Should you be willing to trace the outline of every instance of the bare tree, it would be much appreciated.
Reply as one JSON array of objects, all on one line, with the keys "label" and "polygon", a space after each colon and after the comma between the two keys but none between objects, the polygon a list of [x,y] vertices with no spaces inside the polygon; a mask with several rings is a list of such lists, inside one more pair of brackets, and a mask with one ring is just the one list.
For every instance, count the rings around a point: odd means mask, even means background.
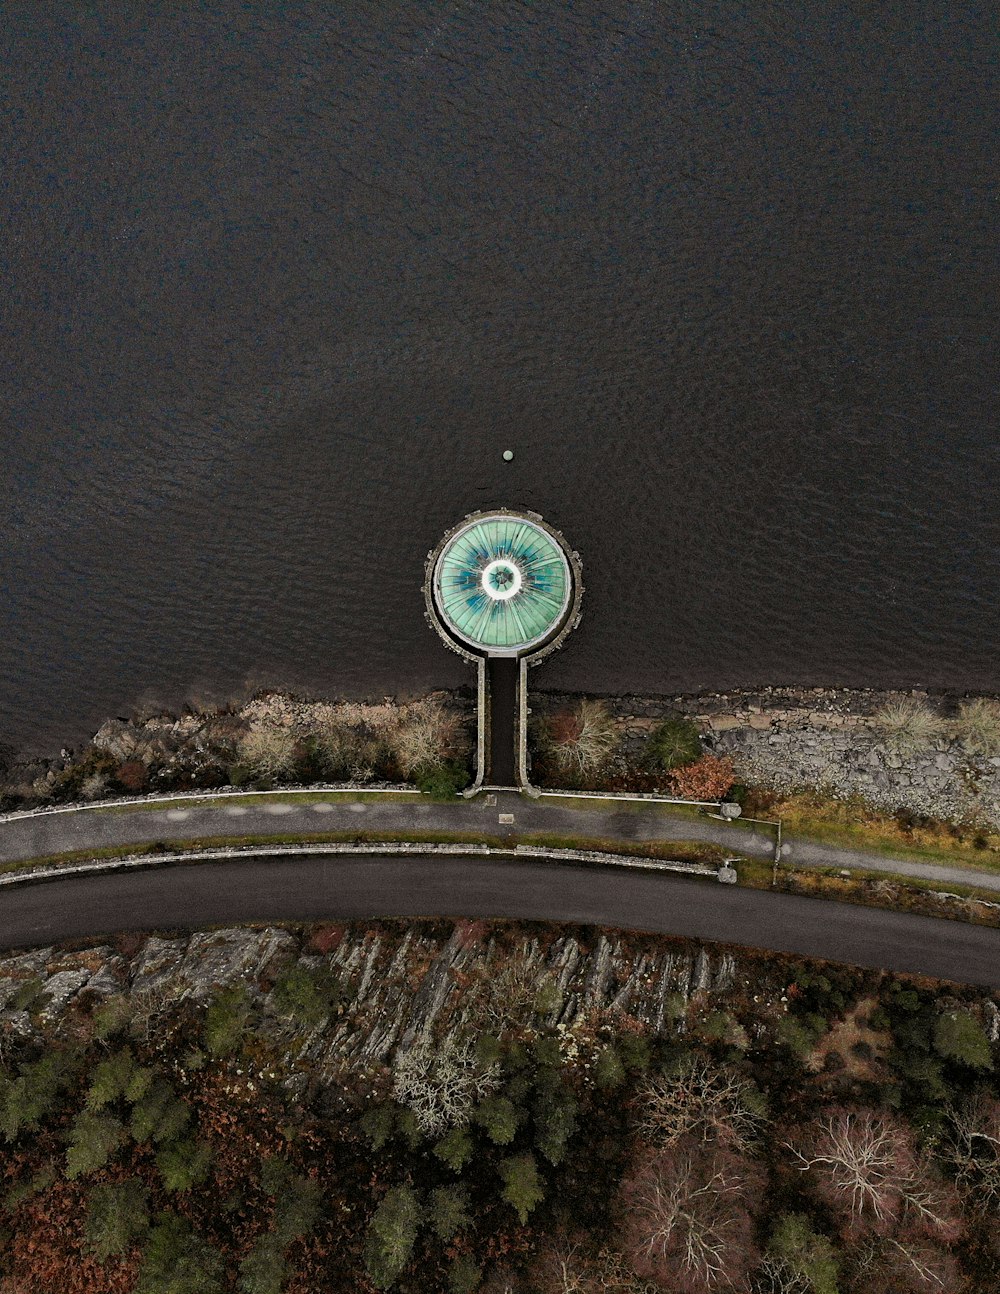
[{"label": "bare tree", "polygon": [[730,1067],[709,1062],[703,1057],[695,1055],[688,1058],[672,1073],[657,1075],[646,1084],[640,1095],[642,1113],[640,1126],[644,1134],[656,1144],[666,1147],[689,1135],[740,1151],[745,1151],[756,1138],[765,1120],[763,1100],[752,1083]]},{"label": "bare tree", "polygon": [[1000,1205],[1000,1102],[990,1094],[979,1092],[959,1107],[950,1106],[947,1110],[946,1130],[940,1142],[940,1153],[952,1168],[959,1186],[974,1208],[983,1213],[994,1213]]},{"label": "bare tree", "polygon": [[450,1128],[462,1127],[468,1124],[475,1102],[496,1090],[500,1081],[499,1066],[495,1063],[483,1067],[479,1062],[473,1041],[468,1038],[461,1040],[449,1034],[439,1046],[427,1038],[398,1055],[394,1063],[394,1096],[412,1111],[421,1130],[430,1136],[440,1136]]},{"label": "bare tree", "polygon": [[745,1160],[729,1152],[705,1146],[688,1137],[665,1150],[646,1152],[623,1183],[622,1199],[627,1219],[627,1256],[638,1275],[651,1278],[677,1294],[711,1294],[717,1290],[748,1290],[749,1272],[758,1265],[749,1206],[760,1186],[760,1174]]},{"label": "bare tree", "polygon": [[904,1234],[898,1237],[873,1238],[858,1250],[850,1281],[851,1294],[954,1294],[963,1287],[956,1260],[952,1254],[920,1237]]},{"label": "bare tree", "polygon": [[530,1273],[532,1288],[539,1294],[657,1294],[657,1287],[639,1277],[622,1254],[605,1247],[596,1250],[578,1235],[570,1236],[561,1232],[537,1258]]},{"label": "bare tree", "polygon": [[782,1258],[769,1256],[764,1258],[754,1277],[753,1288],[754,1294],[813,1294],[813,1286],[807,1274]]},{"label": "bare tree", "polygon": [[843,1219],[847,1230],[857,1232],[871,1231],[885,1236],[893,1232],[901,1221],[944,1242],[957,1237],[961,1230],[956,1200],[927,1157],[917,1150],[912,1131],[900,1119],[878,1111],[834,1109],[804,1131],[799,1144],[785,1143],[800,1171],[809,1172],[817,1195]]}]

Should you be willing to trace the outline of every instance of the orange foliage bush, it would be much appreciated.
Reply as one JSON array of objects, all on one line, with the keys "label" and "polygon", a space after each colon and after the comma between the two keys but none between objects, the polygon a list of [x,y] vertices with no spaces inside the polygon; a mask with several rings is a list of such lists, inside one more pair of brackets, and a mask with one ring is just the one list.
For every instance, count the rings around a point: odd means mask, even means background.
[{"label": "orange foliage bush", "polygon": [[733,763],[730,758],[705,754],[695,762],[673,770],[666,776],[670,787],[678,797],[694,800],[720,801],[728,794],[735,780]]},{"label": "orange foliage bush", "polygon": [[146,790],[148,786],[148,771],[141,761],[135,760],[129,760],[120,764],[115,774],[115,779],[125,790],[134,793],[138,793]]}]

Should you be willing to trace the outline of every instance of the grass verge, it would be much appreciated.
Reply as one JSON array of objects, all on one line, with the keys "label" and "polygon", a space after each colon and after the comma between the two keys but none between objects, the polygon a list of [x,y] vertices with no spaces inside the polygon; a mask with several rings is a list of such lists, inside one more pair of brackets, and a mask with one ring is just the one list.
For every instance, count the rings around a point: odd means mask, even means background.
[{"label": "grass verge", "polygon": [[134,845],[72,851],[0,864],[0,873],[8,874],[24,870],[130,857],[153,857],[163,853],[196,855],[207,849],[233,849],[300,844],[369,844],[392,843],[433,844],[484,844],[492,847],[514,849],[517,845],[606,852],[628,857],[643,857],[715,865],[728,855],[722,847],[708,843],[688,841],[623,841],[545,833],[487,834],[480,832],[407,832],[341,831],[337,832],[258,836],[248,835],[217,836],[179,840],[165,840]]},{"label": "grass verge", "polygon": [[839,801],[810,791],[780,797],[756,792],[744,809],[748,817],[781,817],[784,838],[796,837],[894,856],[903,859],[971,868],[1000,873],[1000,834],[974,826],[963,826],[905,815],[892,815],[874,810],[858,797]]}]

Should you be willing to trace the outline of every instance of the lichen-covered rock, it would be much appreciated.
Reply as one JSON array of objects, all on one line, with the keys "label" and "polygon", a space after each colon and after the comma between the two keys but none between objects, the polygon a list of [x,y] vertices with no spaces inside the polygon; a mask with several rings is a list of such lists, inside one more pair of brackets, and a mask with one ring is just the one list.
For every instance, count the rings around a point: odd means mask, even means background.
[{"label": "lichen-covered rock", "polygon": [[53,1020],[59,1018],[64,1012],[68,1004],[87,983],[91,977],[91,971],[84,969],[59,971],[44,980],[43,992],[47,1000],[40,1013],[44,1020]]}]

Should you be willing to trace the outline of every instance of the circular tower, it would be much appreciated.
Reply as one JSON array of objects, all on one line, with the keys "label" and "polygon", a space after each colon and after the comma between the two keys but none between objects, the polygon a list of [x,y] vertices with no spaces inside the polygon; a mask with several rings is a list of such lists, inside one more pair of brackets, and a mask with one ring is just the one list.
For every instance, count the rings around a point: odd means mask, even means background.
[{"label": "circular tower", "polygon": [[561,535],[535,514],[500,509],[473,514],[447,533],[429,557],[425,587],[430,618],[449,645],[468,657],[537,658],[558,646],[578,618],[581,588],[579,556],[570,550]]},{"label": "circular tower", "polygon": [[478,666],[478,726],[476,782],[463,794],[473,794],[482,785],[531,791],[527,768],[527,665],[536,663],[558,647],[579,620],[583,587],[579,555],[567,545],[561,534],[534,513],[498,509],[472,514],[450,530],[428,555],[424,588],[428,618],[448,646]]}]

